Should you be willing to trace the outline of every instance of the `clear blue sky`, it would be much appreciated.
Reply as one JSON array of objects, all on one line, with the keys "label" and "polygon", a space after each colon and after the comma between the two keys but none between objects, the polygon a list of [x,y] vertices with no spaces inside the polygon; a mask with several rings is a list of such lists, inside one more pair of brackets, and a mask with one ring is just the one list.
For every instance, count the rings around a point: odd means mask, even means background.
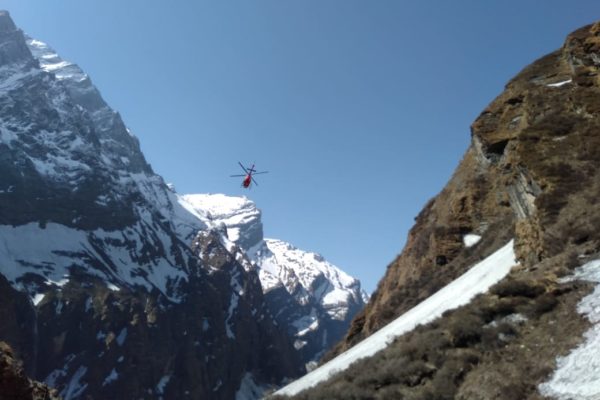
[{"label": "clear blue sky", "polygon": [[[28,34],[51,45],[66,59],[77,63],[88,73],[109,104],[121,113],[126,124],[139,138],[146,157],[155,170],[182,193],[220,193],[249,196],[262,209],[266,236],[285,240],[301,248],[319,253],[362,281],[365,289],[372,292],[387,266],[402,249],[408,231],[423,205],[443,188],[470,142],[470,124],[513,75],[537,58],[559,47],[569,32],[600,17],[599,0],[406,1],[298,0],[241,1],[61,0],[0,0],[0,8],[9,10],[16,23]],[[228,175],[238,173],[238,160],[272,172],[259,178],[260,186],[246,192]]]}]

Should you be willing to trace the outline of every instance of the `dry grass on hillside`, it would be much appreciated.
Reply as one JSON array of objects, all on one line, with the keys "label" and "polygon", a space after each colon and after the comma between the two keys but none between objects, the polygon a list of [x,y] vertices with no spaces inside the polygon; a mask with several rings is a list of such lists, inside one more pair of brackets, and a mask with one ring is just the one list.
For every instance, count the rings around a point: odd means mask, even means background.
[{"label": "dry grass on hillside", "polygon": [[[399,338],[385,350],[371,358],[358,361],[348,369],[327,382],[293,397],[300,400],[362,399],[426,400],[455,399],[471,400],[492,398],[510,400],[539,399],[536,388],[554,369],[556,354],[563,354],[576,345],[588,323],[581,315],[573,312],[576,304],[590,289],[589,284],[578,282],[558,283],[558,277],[567,273],[580,262],[564,255],[542,262],[535,271],[516,268],[508,278],[493,287],[489,293],[478,297],[467,306],[445,313],[442,318],[423,326]],[[272,400],[285,398],[275,396]]]}]

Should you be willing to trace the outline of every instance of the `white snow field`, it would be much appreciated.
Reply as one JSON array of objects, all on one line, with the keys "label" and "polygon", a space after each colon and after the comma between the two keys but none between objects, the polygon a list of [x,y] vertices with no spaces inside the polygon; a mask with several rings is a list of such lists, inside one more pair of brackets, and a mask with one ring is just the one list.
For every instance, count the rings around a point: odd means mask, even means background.
[{"label": "white snow field", "polygon": [[304,376],[279,390],[274,394],[292,396],[325,380],[335,374],[342,371],[354,362],[360,359],[371,356],[388,346],[395,338],[413,329],[420,324],[425,324],[439,317],[446,311],[465,305],[476,295],[485,292],[494,284],[498,282],[508,274],[512,267],[518,264],[513,249],[513,239],[510,242],[485,259],[473,266],[464,274],[377,332],[345,352]]},{"label": "white snow field", "polygon": [[586,315],[593,325],[584,335],[585,341],[566,356],[557,358],[557,368],[549,381],[541,384],[538,389],[542,395],[562,400],[600,400],[600,259],[589,262],[577,269],[575,273],[569,280],[579,279],[598,283],[594,291],[580,301],[577,308],[578,312]]}]

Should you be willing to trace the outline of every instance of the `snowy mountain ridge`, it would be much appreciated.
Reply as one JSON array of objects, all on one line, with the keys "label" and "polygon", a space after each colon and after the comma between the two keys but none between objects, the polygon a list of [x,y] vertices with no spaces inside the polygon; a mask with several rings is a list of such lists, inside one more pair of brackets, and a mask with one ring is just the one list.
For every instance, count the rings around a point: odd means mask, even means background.
[{"label": "snowy mountain ridge", "polygon": [[[256,270],[239,246],[229,240],[206,211],[196,210],[180,198],[147,163],[137,141],[116,112],[107,105],[87,75],[77,65],[63,60],[45,43],[25,36],[5,11],[0,11],[0,170],[0,315],[0,340],[6,340],[22,359],[29,375],[55,386],[64,398],[179,398],[188,395],[198,398],[232,399],[241,386],[273,385],[304,370],[289,334],[280,329],[269,311]],[[183,364],[194,370],[194,377],[180,370]]]},{"label": "snowy mountain ridge", "polygon": [[320,254],[301,250],[290,244],[281,240],[265,238],[262,245],[251,248],[248,253],[250,258],[260,267],[259,275],[264,288],[267,292],[276,285],[283,285],[289,293],[297,293],[299,302],[307,302],[306,296],[312,296],[318,301],[333,319],[344,320],[347,316],[348,309],[344,306],[351,302],[368,302],[368,295],[360,289],[360,282],[323,258]]},{"label": "snowy mountain ridge", "polygon": [[[204,215],[206,221],[216,227],[224,225],[227,232],[227,238],[244,249],[249,258],[261,269],[261,281],[266,292],[279,285],[285,286],[287,291],[291,293],[295,292],[299,285],[321,301],[322,305],[333,304],[339,300],[343,300],[356,293],[349,294],[348,289],[355,290],[360,287],[359,281],[327,261],[319,254],[313,252],[301,250],[286,242],[276,239],[263,238],[263,228],[261,218],[261,212],[252,201],[245,197],[228,196],[223,194],[190,194],[180,196],[181,200],[189,204],[192,209]],[[327,282],[315,287],[315,281],[321,277],[325,277]],[[365,292],[358,290],[363,301],[368,301],[368,296]]]},{"label": "snowy mountain ridge", "polygon": [[280,240],[263,238],[263,229],[260,211],[253,202],[245,197],[233,197],[220,194],[194,194],[181,196],[182,200],[199,212],[203,213],[214,226],[224,226],[229,239],[241,247],[257,269],[263,290],[272,307],[272,313],[281,325],[287,326],[290,333],[296,337],[295,347],[305,353],[305,361],[314,361],[331,345],[340,338],[352,317],[368,301],[368,297],[360,286],[360,282],[327,261],[319,254],[301,250],[290,244]]},{"label": "snowy mountain ridge", "polygon": [[[140,151],[138,141],[125,126],[117,113],[108,106],[85,73],[76,65],[63,60],[43,42],[26,37],[26,45],[37,65],[24,56],[1,66],[0,77],[7,77],[0,89],[5,97],[4,114],[0,124],[1,142],[24,164],[24,171],[30,170],[33,179],[48,182],[62,190],[69,186],[74,199],[84,198],[93,200],[93,204],[106,218],[95,221],[82,221],[83,214],[72,210],[72,217],[61,215],[62,221],[38,227],[36,223],[19,226],[3,226],[2,249],[3,268],[17,288],[23,289],[22,276],[35,272],[39,261],[54,265],[43,272],[47,283],[70,276],[66,266],[82,265],[94,259],[105,259],[105,254],[119,255],[111,268],[85,269],[112,284],[157,288],[172,301],[179,301],[174,291],[178,281],[186,279],[187,273],[182,270],[175,254],[167,254],[167,258],[151,257],[151,248],[160,248],[169,243],[172,249],[178,240],[190,241],[196,232],[208,226],[199,215],[193,215],[181,206],[175,195],[167,189],[161,177],[153,173]],[[131,223],[123,232],[114,230],[114,223],[104,226],[117,204],[126,205]],[[22,190],[35,190],[9,174],[3,193],[9,202],[10,195],[22,194]],[[28,109],[15,112],[18,102],[30,102],[26,93],[42,90],[43,96]],[[22,237],[29,237],[29,243],[44,243],[31,251],[23,252],[16,265],[13,257],[24,244]],[[43,113],[45,109],[58,113],[50,126]],[[145,259],[146,269],[129,269],[140,259]],[[33,297],[40,288],[29,283],[27,288]],[[157,223],[158,215],[170,222],[168,227]],[[53,261],[43,259],[42,254],[55,254]],[[38,210],[49,206],[40,203]],[[131,203],[129,199],[142,195]],[[171,232],[178,232],[175,238]]]}]

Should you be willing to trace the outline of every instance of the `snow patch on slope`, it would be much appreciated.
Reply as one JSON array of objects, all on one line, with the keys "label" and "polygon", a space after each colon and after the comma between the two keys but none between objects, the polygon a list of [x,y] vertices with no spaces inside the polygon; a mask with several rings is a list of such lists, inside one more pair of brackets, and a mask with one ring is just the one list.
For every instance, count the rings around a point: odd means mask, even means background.
[{"label": "snow patch on slope", "polygon": [[481,240],[481,236],[474,234],[465,234],[463,238],[463,242],[465,246],[465,247],[469,248],[475,245],[476,244]]},{"label": "snow patch on slope", "polygon": [[461,276],[389,324],[355,346],[275,393],[279,395],[293,395],[326,380],[333,374],[343,371],[352,363],[360,359],[371,356],[388,346],[395,338],[413,329],[418,325],[427,323],[441,316],[444,312],[467,304],[475,295],[486,292],[489,288],[507,275],[512,267],[517,264],[513,248],[513,240],[485,259],[474,266]]},{"label": "snow patch on slope", "polygon": [[584,335],[585,341],[566,356],[557,358],[557,368],[550,380],[540,385],[539,390],[542,395],[551,397],[561,400],[577,399],[582,400],[595,400],[600,399],[600,259],[589,262],[577,269],[574,275],[567,280],[583,280],[598,283],[593,292],[581,300],[577,307],[578,312],[585,315],[593,325]]},{"label": "snow patch on slope", "polygon": [[45,294],[38,293],[33,296],[32,301],[34,305],[35,306],[36,306],[42,301],[45,296]]},{"label": "snow patch on slope", "polygon": [[554,83],[548,84],[545,86],[552,87],[559,87],[563,86],[572,82],[572,79],[567,79],[569,80],[566,80]]},{"label": "snow patch on slope", "polygon": [[22,82],[40,73],[38,69],[32,67],[24,64],[17,64],[15,65],[4,66],[0,67],[0,92],[8,92],[20,86]]},{"label": "snow patch on slope", "polygon": [[319,326],[319,320],[315,309],[313,307],[309,315],[304,315],[299,318],[291,323],[291,324],[297,331],[296,337],[301,337],[307,334],[308,332],[316,330]]},{"label": "snow patch on slope", "polygon": [[65,400],[70,400],[78,398],[87,388],[88,384],[81,382],[81,380],[87,372],[87,367],[83,366],[80,366],[72,377],[67,386],[60,394]]},{"label": "snow patch on slope", "polygon": [[28,38],[27,43],[32,55],[40,62],[40,66],[44,71],[54,73],[57,79],[72,79],[78,81],[84,81],[88,76],[75,64],[61,59],[56,52],[45,43],[34,39]]},{"label": "snow patch on slope", "polygon": [[236,293],[232,293],[230,301],[230,303],[228,311],[228,315],[225,321],[226,334],[229,339],[235,340],[235,335],[232,328],[231,322],[231,318],[232,318],[237,307],[239,302],[239,297]]},{"label": "snow patch on slope", "polygon": [[162,376],[156,386],[156,391],[159,395],[163,395],[164,393],[164,391],[169,382],[171,378],[171,374]]},{"label": "snow patch on slope", "polygon": [[113,368],[109,374],[104,380],[102,384],[102,386],[106,386],[115,381],[118,379],[118,374],[114,368]]},{"label": "snow patch on slope", "polygon": [[116,338],[116,341],[119,346],[123,346],[127,336],[127,329],[125,326],[120,332]]},{"label": "snow patch on slope", "polygon": [[[112,285],[114,281],[125,286],[142,286],[149,290],[156,288],[172,301],[177,302],[181,299],[170,289],[180,281],[187,279],[187,275],[177,267],[177,263],[173,256],[168,253],[166,257],[148,258],[148,263],[142,267],[137,260],[146,254],[142,239],[147,229],[141,222],[123,231],[105,231],[101,229],[90,232],[74,229],[59,224],[49,223],[43,228],[36,223],[31,223],[17,227],[0,225],[0,260],[1,272],[16,289],[28,291],[33,298],[39,291],[40,287],[24,287],[22,280],[26,274],[42,275],[46,280],[46,284],[56,284],[60,286],[65,284],[72,268],[81,268],[89,274],[94,275]],[[171,243],[171,238],[166,235],[161,236],[162,231],[153,238],[166,245]],[[100,268],[89,268],[89,264],[103,263]],[[110,254],[111,262],[106,262],[105,254]]]},{"label": "snow patch on slope", "polygon": [[267,388],[257,385],[251,373],[246,373],[243,377],[239,388],[235,395],[235,400],[253,400],[262,398],[262,397],[266,389]]},{"label": "snow patch on slope", "polygon": [[16,227],[4,225],[0,226],[0,259],[2,267],[1,273],[20,290],[24,289],[19,283],[19,278],[29,272],[45,276],[48,284],[52,281],[59,281],[70,274],[66,267],[69,263],[67,253],[74,254],[80,252],[87,239],[84,232],[68,228],[62,225],[50,223],[43,230],[36,222]]}]

